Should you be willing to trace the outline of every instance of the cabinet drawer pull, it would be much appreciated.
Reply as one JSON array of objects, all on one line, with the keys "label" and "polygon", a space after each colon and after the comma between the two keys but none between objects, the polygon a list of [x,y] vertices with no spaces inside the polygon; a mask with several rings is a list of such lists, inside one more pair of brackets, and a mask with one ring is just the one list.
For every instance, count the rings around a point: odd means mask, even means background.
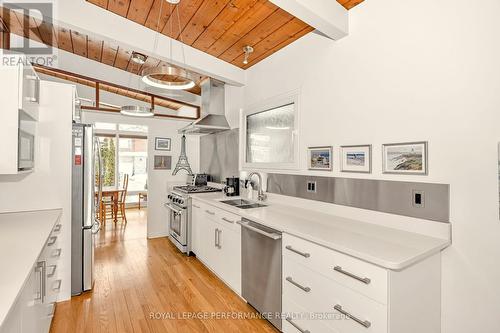
[{"label": "cabinet drawer pull", "polygon": [[365,284],[370,284],[371,280],[368,278],[363,278],[353,274],[347,271],[343,270],[341,266],[335,266],[334,269],[336,271],[347,276],[357,280]]},{"label": "cabinet drawer pull", "polygon": [[52,288],[54,292],[55,291],[60,291],[62,283],[62,280],[60,279],[56,281],[53,285],[54,285],[55,284],[56,286]]},{"label": "cabinet drawer pull", "polygon": [[293,247],[288,245],[287,247],[286,245],[286,249],[302,256],[309,259],[310,255],[309,253],[302,252],[293,248]]},{"label": "cabinet drawer pull", "polygon": [[218,229],[217,230],[217,236],[218,234],[217,241],[217,248],[220,249],[222,248],[221,243],[221,238],[222,230]]},{"label": "cabinet drawer pull", "polygon": [[192,204],[192,206],[196,208],[200,208],[200,206],[195,205],[197,204]]},{"label": "cabinet drawer pull", "polygon": [[225,218],[222,218],[223,221],[234,224],[236,222],[231,220],[230,220],[224,217]]},{"label": "cabinet drawer pull", "polygon": [[51,272],[47,274],[47,277],[51,278],[52,277],[55,275],[57,267],[57,265],[51,265],[47,267],[52,269],[52,271]]},{"label": "cabinet drawer pull", "polygon": [[205,212],[211,215],[215,215],[215,212],[209,211],[210,210],[205,210]]},{"label": "cabinet drawer pull", "polygon": [[353,320],[357,323],[365,327],[365,328],[369,328],[371,325],[372,324],[368,321],[359,319],[343,309],[341,305],[337,304],[334,307],[334,309],[338,311],[340,313]]},{"label": "cabinet drawer pull", "polygon": [[55,244],[57,240],[57,236],[54,236],[49,238],[49,242],[46,244],[49,246],[51,246]]},{"label": "cabinet drawer pull", "polygon": [[286,320],[287,321],[295,328],[300,332],[303,333],[310,333],[310,331],[309,330],[305,330],[303,329],[295,323],[294,323],[290,317],[287,317]]},{"label": "cabinet drawer pull", "polygon": [[59,232],[61,230],[62,226],[61,224],[57,224],[54,229],[53,231],[55,232]]},{"label": "cabinet drawer pull", "polygon": [[292,277],[287,277],[286,280],[295,286],[301,289],[306,292],[310,292],[311,290],[311,288],[309,287],[305,287],[298,283],[293,280]]},{"label": "cabinet drawer pull", "polygon": [[60,257],[62,252],[62,248],[61,250],[60,248],[55,250],[52,253],[52,257]]}]

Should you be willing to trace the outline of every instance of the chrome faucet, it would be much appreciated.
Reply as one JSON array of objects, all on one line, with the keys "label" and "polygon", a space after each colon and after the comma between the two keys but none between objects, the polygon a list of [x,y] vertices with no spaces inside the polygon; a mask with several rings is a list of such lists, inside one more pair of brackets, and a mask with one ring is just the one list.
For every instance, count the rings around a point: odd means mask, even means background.
[{"label": "chrome faucet", "polygon": [[262,183],[262,176],[257,172],[251,172],[247,177],[245,181],[245,188],[247,188],[248,182],[251,182],[251,178],[255,175],[259,176],[258,177],[258,201],[264,201],[267,199],[267,195],[264,193]]}]

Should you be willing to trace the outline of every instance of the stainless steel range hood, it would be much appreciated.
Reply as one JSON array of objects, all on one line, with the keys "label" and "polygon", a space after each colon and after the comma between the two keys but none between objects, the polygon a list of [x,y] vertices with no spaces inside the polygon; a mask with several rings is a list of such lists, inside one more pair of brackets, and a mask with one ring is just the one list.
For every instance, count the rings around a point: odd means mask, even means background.
[{"label": "stainless steel range hood", "polygon": [[201,84],[201,118],[187,126],[179,130],[179,133],[191,134],[192,135],[196,134],[200,135],[205,134],[210,134],[228,130],[231,128],[225,117],[225,83],[212,79],[206,79]]}]

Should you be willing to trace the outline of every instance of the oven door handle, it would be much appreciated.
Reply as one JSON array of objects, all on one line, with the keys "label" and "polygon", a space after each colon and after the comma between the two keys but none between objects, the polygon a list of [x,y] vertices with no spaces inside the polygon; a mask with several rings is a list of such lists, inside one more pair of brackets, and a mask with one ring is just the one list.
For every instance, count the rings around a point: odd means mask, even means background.
[{"label": "oven door handle", "polygon": [[164,203],[164,207],[168,209],[169,209],[175,213],[180,215],[182,214],[182,210],[179,210],[175,208],[171,205],[166,203]]}]

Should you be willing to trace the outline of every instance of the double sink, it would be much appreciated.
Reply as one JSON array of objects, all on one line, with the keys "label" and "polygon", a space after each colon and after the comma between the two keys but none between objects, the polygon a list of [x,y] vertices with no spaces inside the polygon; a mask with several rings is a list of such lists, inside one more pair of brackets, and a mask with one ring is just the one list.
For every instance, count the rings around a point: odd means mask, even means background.
[{"label": "double sink", "polygon": [[266,207],[267,205],[262,204],[243,199],[235,199],[233,200],[229,200],[219,201],[222,203],[242,209],[246,209],[257,208]]}]

